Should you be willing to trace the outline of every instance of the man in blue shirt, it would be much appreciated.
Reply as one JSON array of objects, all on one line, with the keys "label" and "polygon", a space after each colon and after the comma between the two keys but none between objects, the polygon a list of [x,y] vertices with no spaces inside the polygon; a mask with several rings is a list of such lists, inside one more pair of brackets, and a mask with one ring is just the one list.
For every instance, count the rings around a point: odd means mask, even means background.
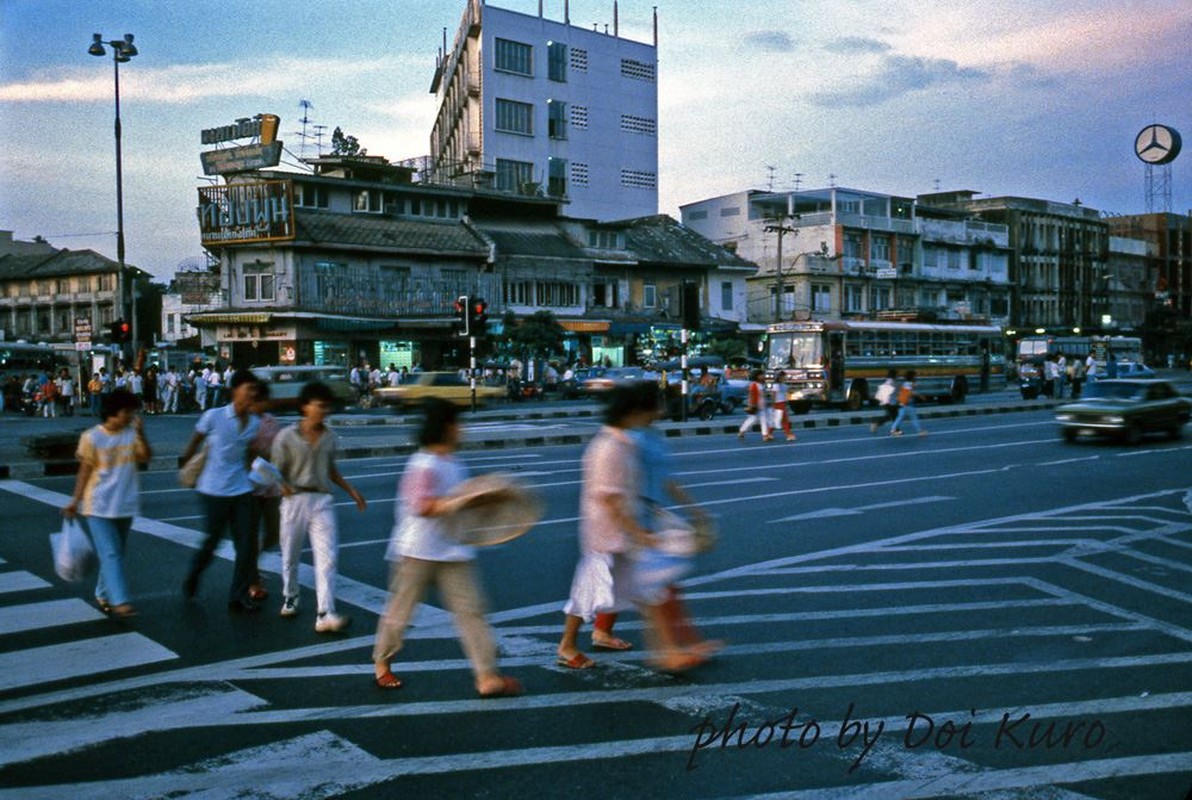
[{"label": "man in blue shirt", "polygon": [[252,410],[258,391],[258,380],[250,371],[241,370],[230,381],[231,401],[225,406],[209,409],[201,416],[183,458],[183,464],[205,443],[206,460],[195,487],[202,497],[206,512],[205,540],[195,555],[183,586],[183,593],[189,600],[197,593],[199,577],[212,560],[215,550],[226,529],[230,531],[236,555],[232,582],[229,594],[229,608],[234,611],[251,612],[259,610],[258,601],[250,595],[255,573],[256,554],[252,493],[255,487],[249,479],[249,446],[258,431],[260,419]]}]

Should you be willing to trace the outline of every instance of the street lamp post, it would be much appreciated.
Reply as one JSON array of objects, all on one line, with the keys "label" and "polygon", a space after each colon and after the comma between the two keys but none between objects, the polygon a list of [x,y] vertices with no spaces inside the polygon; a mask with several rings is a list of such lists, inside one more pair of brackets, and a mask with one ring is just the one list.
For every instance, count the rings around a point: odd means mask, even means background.
[{"label": "street lamp post", "polygon": [[[122,159],[119,77],[119,66],[138,54],[138,50],[133,43],[134,35],[128,32],[123,38],[106,42],[112,49],[114,70],[115,106],[114,134],[115,138],[117,210],[117,254],[119,269],[117,285],[119,316],[125,317],[125,284],[126,280],[125,247],[123,217]],[[135,355],[138,342],[138,324],[136,311],[135,282],[130,291],[131,297],[131,327],[132,351]],[[87,52],[94,56],[106,56],[103,35],[95,32],[92,43]]]}]

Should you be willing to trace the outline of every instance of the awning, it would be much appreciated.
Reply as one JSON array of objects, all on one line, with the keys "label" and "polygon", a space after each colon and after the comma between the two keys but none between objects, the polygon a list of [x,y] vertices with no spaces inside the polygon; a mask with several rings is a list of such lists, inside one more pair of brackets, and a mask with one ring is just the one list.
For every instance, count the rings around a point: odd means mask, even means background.
[{"label": "awning", "polygon": [[565,330],[577,333],[604,333],[609,331],[610,327],[610,322],[606,320],[558,320],[558,324]]},{"label": "awning", "polygon": [[397,320],[328,317],[320,317],[315,320],[316,329],[323,331],[342,332],[387,330],[396,326]]},{"label": "awning", "polygon": [[652,330],[669,331],[677,331],[681,328],[678,323],[658,322],[639,322],[613,321],[610,326],[609,331],[610,335],[645,334]]},{"label": "awning", "polygon": [[184,315],[184,319],[192,324],[197,326],[221,324],[233,324],[260,325],[269,323],[273,317],[272,313],[260,312],[247,312],[243,313],[231,312],[198,312],[190,315]]}]

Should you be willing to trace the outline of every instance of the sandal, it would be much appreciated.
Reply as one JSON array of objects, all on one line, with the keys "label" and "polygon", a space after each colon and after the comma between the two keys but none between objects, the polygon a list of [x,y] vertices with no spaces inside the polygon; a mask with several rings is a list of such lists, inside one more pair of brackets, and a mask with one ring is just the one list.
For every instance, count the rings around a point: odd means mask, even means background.
[{"label": "sandal", "polygon": [[620,651],[625,651],[634,648],[631,643],[617,637],[609,635],[598,637],[594,635],[592,638],[592,647],[597,650]]},{"label": "sandal", "polygon": [[505,697],[515,697],[524,694],[524,689],[520,681],[515,678],[507,676],[499,676],[501,683],[500,687],[493,691],[483,692],[479,692],[479,696],[483,699]]},{"label": "sandal", "polygon": [[556,664],[565,668],[579,670],[592,668],[596,665],[595,661],[582,653],[578,653],[570,658],[560,655],[556,658]]},{"label": "sandal", "polygon": [[376,688],[384,690],[393,690],[402,688],[403,684],[402,680],[393,674],[390,670],[386,670],[383,674],[374,676],[374,683]]},{"label": "sandal", "polygon": [[138,616],[138,611],[131,604],[126,603],[109,607],[108,614],[115,619],[129,619]]},{"label": "sandal", "polygon": [[105,598],[95,597],[95,602],[100,611],[105,614],[110,614],[112,610],[112,607]]}]

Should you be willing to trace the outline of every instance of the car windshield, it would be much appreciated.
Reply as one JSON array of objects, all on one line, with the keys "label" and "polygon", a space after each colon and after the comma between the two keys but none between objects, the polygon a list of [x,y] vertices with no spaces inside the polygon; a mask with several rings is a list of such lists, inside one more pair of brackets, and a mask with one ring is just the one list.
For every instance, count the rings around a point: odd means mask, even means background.
[{"label": "car windshield", "polygon": [[1086,388],[1083,396],[1087,399],[1140,400],[1146,397],[1146,387],[1133,383],[1095,382]]},{"label": "car windshield", "polygon": [[791,367],[803,367],[821,365],[823,353],[821,337],[816,333],[780,333],[771,335],[769,357],[767,365],[769,369],[781,369]]}]

